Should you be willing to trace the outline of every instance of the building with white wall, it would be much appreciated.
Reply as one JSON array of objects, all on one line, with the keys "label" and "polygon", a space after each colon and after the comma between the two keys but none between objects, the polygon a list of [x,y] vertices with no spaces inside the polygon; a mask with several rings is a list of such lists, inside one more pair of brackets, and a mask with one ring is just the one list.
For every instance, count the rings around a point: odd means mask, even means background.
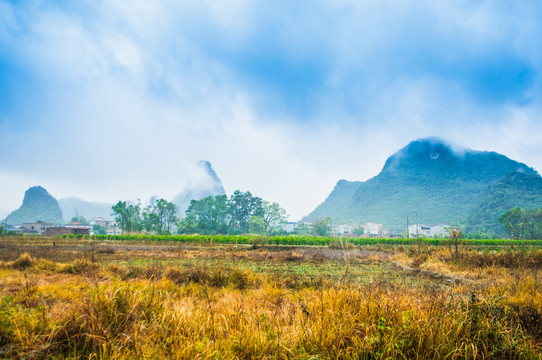
[{"label": "building with white wall", "polygon": [[432,225],[416,224],[411,224],[408,228],[409,237],[432,237],[430,238],[438,237],[443,237],[448,236],[448,231],[451,225],[441,224]]}]

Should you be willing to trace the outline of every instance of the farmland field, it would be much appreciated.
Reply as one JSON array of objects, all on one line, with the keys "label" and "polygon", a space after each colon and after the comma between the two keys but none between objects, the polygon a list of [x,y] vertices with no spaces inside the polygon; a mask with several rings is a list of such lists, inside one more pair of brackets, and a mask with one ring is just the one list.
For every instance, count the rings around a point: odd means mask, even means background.
[{"label": "farmland field", "polygon": [[480,241],[463,243],[457,255],[443,243],[418,241],[399,243],[376,241],[361,244],[325,240],[321,246],[275,245],[279,240],[228,241],[193,239],[142,238],[92,239],[29,237],[0,237],[0,358],[30,359],[237,359],[264,358],[323,359],[542,359],[542,250],[537,242],[525,243]]}]

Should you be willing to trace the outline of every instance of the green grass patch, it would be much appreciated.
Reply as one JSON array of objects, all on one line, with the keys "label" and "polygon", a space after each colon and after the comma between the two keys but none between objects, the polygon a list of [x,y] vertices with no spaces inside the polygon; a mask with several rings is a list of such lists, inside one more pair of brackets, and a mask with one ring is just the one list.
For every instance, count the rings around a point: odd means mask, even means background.
[{"label": "green grass patch", "polygon": [[[447,244],[449,240],[445,239],[413,238],[345,238],[329,237],[307,236],[272,236],[250,235],[94,235],[91,239],[100,240],[129,241],[137,240],[142,241],[167,242],[192,243],[217,244],[231,244],[261,246],[270,245],[297,246],[344,246],[350,244],[356,246],[379,245],[410,245],[421,244],[437,246]],[[508,246],[512,244],[519,246],[542,246],[542,240],[522,240],[500,239],[471,239],[462,241],[463,244],[486,246]]]}]

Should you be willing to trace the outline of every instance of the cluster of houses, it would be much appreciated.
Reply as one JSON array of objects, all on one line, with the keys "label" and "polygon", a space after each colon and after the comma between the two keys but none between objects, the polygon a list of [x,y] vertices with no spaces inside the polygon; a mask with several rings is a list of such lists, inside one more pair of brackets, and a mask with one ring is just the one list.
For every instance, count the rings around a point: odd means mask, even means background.
[{"label": "cluster of houses", "polygon": [[[107,235],[115,235],[122,234],[122,230],[118,226],[117,222],[98,217],[93,219],[87,224],[82,224],[75,222],[61,226],[54,224],[40,221],[24,223],[20,226],[8,228],[10,230],[27,234],[40,234],[48,236],[67,235],[71,234],[76,235],[94,235],[93,229],[97,229],[105,230]],[[383,228],[382,224],[371,222],[363,224],[335,224],[331,225],[330,235],[344,237],[405,237],[405,233],[400,234]],[[428,225],[418,224],[410,224],[408,228],[407,236],[412,238],[419,237],[435,238],[447,236],[450,226],[445,224]],[[282,225],[282,229],[288,232],[293,232],[298,224],[295,222],[287,222]]]},{"label": "cluster of houses", "polygon": [[19,232],[25,234],[31,234],[51,236],[64,235],[94,235],[93,230],[97,227],[94,225],[99,225],[103,230],[104,228],[107,235],[117,235],[122,233],[122,230],[120,229],[115,221],[106,220],[100,216],[92,219],[88,224],[80,224],[79,222],[75,222],[61,226],[53,223],[49,223],[39,220],[35,222],[26,222],[19,226],[8,227],[7,230]]},{"label": "cluster of houses", "polygon": [[[348,224],[332,225],[331,235],[335,236],[356,237],[385,237],[389,238],[398,237],[405,237],[405,233],[399,233],[384,228],[382,224],[370,222],[363,224]],[[430,225],[414,224],[408,226],[408,231],[406,236],[412,238],[418,237],[435,238],[447,237],[451,225],[442,224]]]},{"label": "cluster of houses", "polygon": [[354,236],[359,237],[379,237],[388,236],[391,234],[387,231],[382,230],[384,225],[370,222],[363,224],[348,224],[332,225],[331,230],[331,236],[343,236],[350,237]]},{"label": "cluster of houses", "polygon": [[[437,238],[446,237],[450,228],[450,225],[442,224],[431,225],[413,224],[408,226],[408,232],[399,233],[391,230],[385,229],[382,224],[371,222],[363,224],[335,224],[331,225],[330,236],[347,237],[362,237],[367,238],[384,237],[388,238],[399,237],[409,237],[413,238],[418,237]],[[282,229],[288,232],[293,232],[298,224],[294,222],[283,223]]]}]

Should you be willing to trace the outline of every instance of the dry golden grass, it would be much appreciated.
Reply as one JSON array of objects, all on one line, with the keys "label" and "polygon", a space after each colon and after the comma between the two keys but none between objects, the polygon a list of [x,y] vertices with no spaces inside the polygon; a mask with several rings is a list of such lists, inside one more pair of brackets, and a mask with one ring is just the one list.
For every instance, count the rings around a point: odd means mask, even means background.
[{"label": "dry golden grass", "polygon": [[[47,258],[37,256],[38,251],[29,246],[0,263],[0,358],[65,359],[250,359],[254,358],[327,359],[542,359],[542,294],[538,266],[512,267],[510,258],[520,257],[531,265],[529,252],[521,254],[509,253],[507,261],[469,263],[469,259],[488,256],[483,252],[464,250],[461,259],[451,259],[444,248],[404,249],[390,258],[379,252],[366,253],[358,249],[276,250],[270,249],[226,248],[219,251],[210,247],[174,251],[160,261],[164,249],[139,256],[129,250],[89,254],[64,261],[65,253]],[[411,270],[391,270],[394,262],[407,266]],[[134,263],[125,262],[130,254]],[[536,259],[538,253],[533,249],[532,258]],[[371,276],[360,276],[368,270]]]}]

